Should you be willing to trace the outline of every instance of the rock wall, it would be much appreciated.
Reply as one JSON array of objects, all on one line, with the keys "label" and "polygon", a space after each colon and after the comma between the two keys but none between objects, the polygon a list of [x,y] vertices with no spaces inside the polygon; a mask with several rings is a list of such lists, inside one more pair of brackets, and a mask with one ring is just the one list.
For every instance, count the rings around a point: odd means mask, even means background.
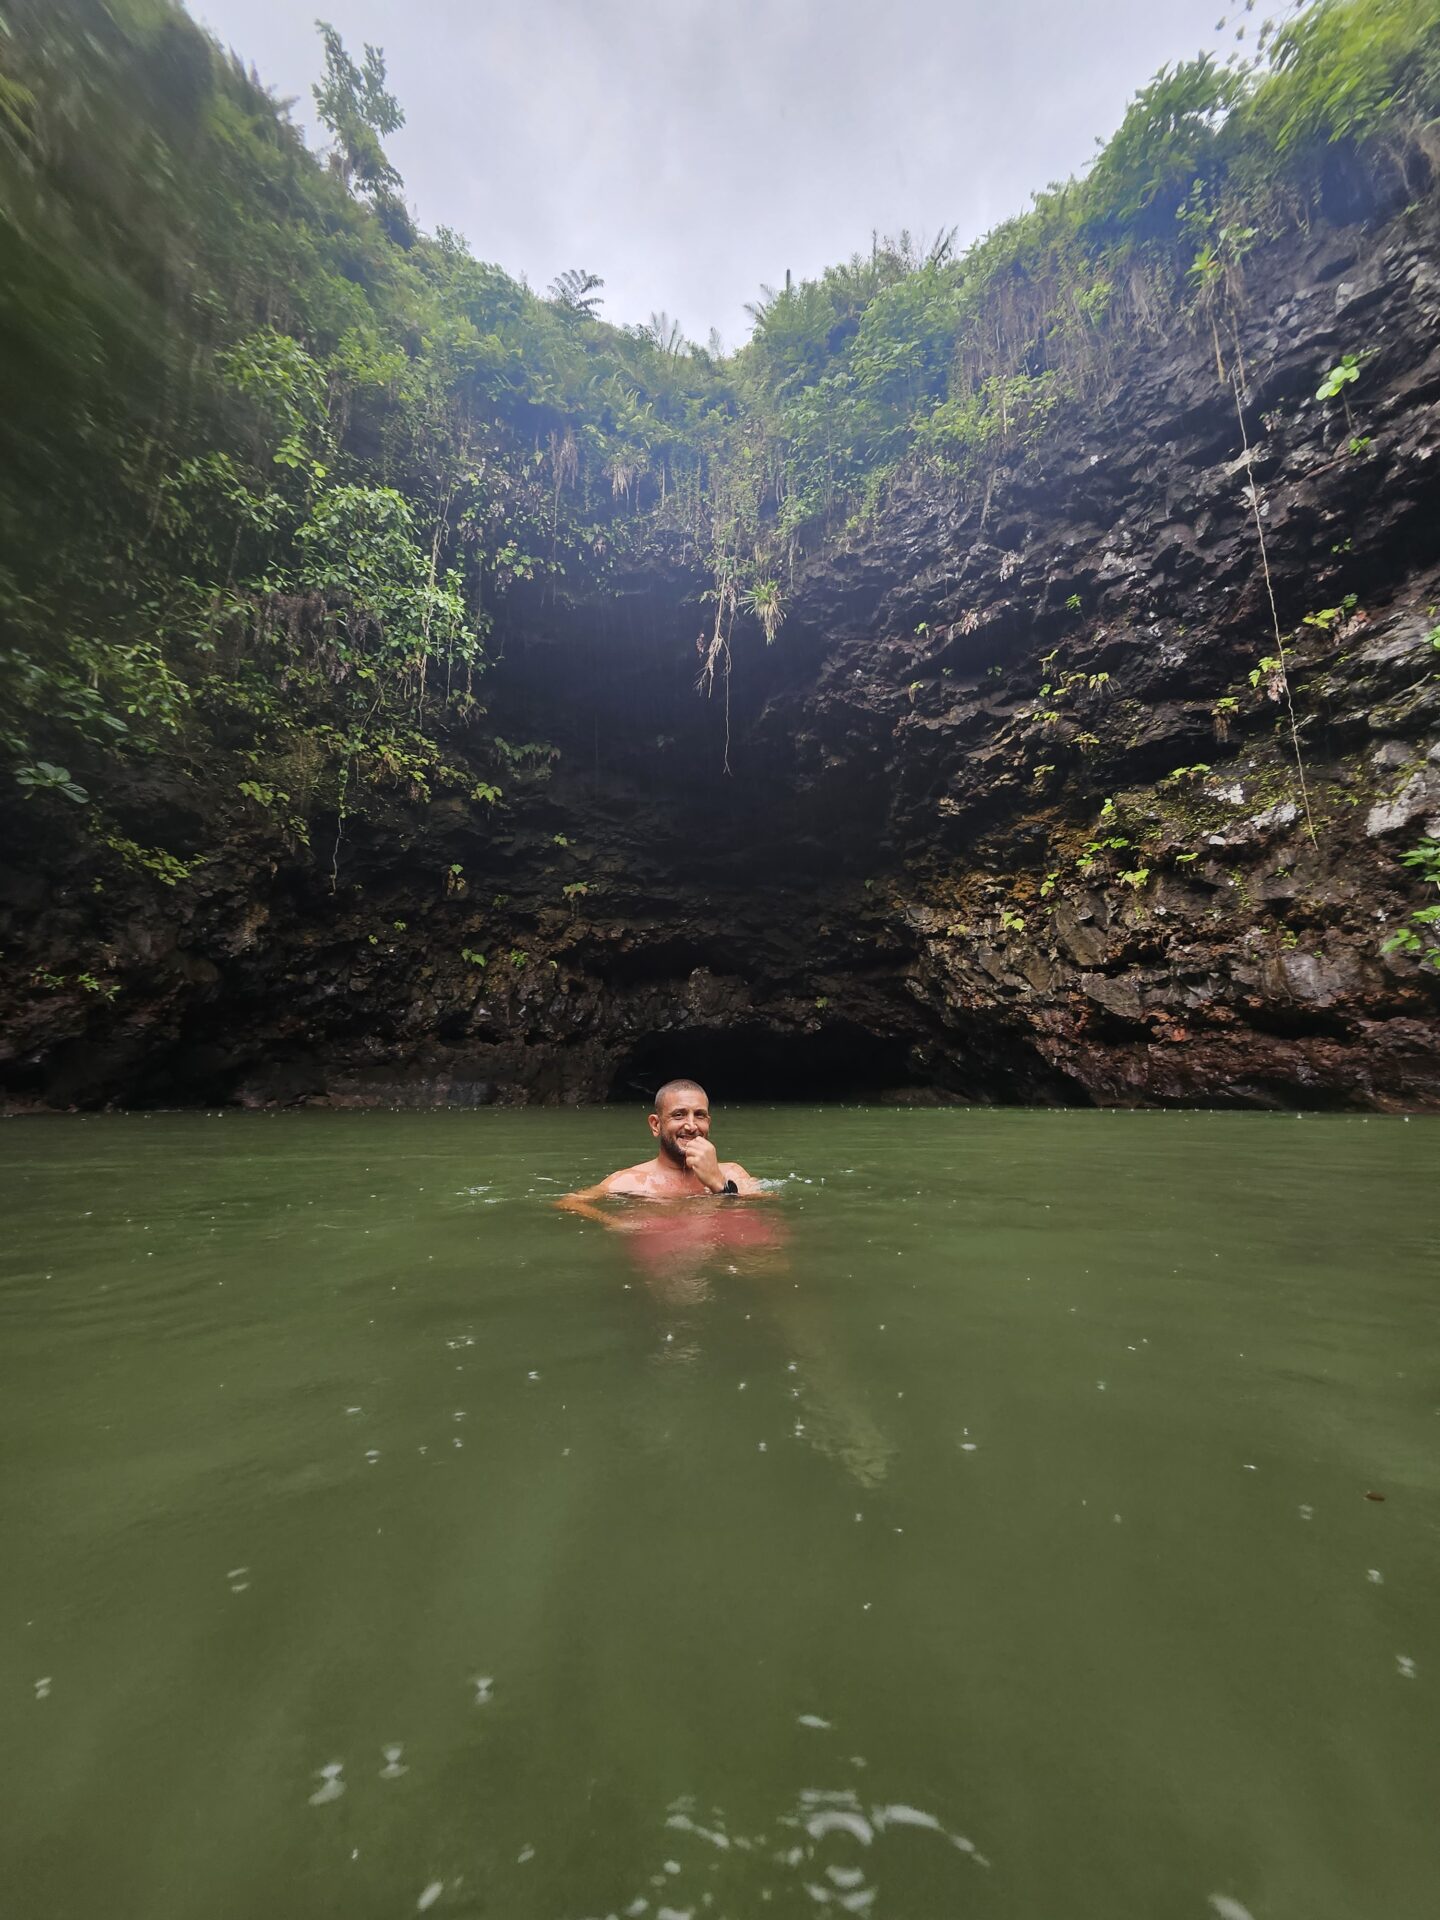
[{"label": "rock wall", "polygon": [[[1440,1108],[1440,978],[1381,943],[1426,897],[1397,858],[1440,820],[1440,227],[1431,204],[1377,226],[1315,229],[1251,257],[1232,335],[1198,317],[1116,350],[1113,372],[1023,457],[989,472],[908,478],[876,518],[797,570],[776,644],[738,633],[730,673],[706,699],[695,690],[701,582],[676,565],[624,581],[603,598],[514,606],[486,692],[498,733],[557,751],[519,755],[501,807],[392,799],[362,822],[317,822],[311,852],[293,850],[203,766],[149,772],[126,802],[153,840],[209,855],[182,886],[114,881],[42,805],[11,810],[0,877],[4,1034],[0,1082],[13,1108],[210,1103],[461,1104],[630,1098],[676,1070],[700,1074],[716,1099],[776,1096]],[[1277,650],[1256,510],[1289,666],[1303,781],[1271,659]],[[1364,357],[1345,404],[1312,400],[1320,377],[1347,352]],[[1244,365],[1248,456],[1216,346]]]}]

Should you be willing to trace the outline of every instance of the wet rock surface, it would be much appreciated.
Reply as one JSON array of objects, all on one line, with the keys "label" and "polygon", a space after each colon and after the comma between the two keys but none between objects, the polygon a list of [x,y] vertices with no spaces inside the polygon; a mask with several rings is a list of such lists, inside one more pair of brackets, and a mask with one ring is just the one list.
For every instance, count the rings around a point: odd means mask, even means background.
[{"label": "wet rock surface", "polygon": [[[293,848],[202,766],[153,775],[126,800],[146,839],[206,856],[183,884],[107,880],[49,800],[11,810],[0,871],[4,1030],[0,1083],[13,1109],[194,1104],[462,1105],[636,1097],[672,1071],[707,1077],[714,1097],[835,1097],[1420,1109],[1440,1107],[1440,980],[1382,942],[1426,897],[1397,857],[1440,822],[1440,289],[1436,217],[1422,208],[1376,230],[1314,231],[1252,257],[1238,314],[1249,456],[1206,320],[1118,346],[1107,382],[1021,459],[975,476],[910,475],[868,524],[797,568],[776,644],[737,631],[731,675],[705,699],[694,687],[703,580],[678,563],[606,597],[516,606],[485,692],[499,734],[556,750],[517,767],[501,807],[391,795],[362,821],[314,823],[311,850]],[[1257,536],[1257,510],[1288,662],[1301,766],[1274,671],[1274,626]],[[1344,352],[1369,354],[1346,413],[1311,396]]]}]

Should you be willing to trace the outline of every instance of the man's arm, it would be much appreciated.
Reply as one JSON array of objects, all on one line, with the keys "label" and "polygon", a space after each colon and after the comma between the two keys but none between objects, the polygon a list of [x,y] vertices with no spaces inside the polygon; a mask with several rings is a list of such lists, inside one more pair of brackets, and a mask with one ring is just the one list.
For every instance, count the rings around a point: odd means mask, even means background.
[{"label": "man's arm", "polygon": [[589,1188],[569,1193],[554,1200],[552,1204],[558,1210],[574,1213],[604,1223],[610,1218],[595,1203],[610,1195],[614,1190],[611,1184],[622,1176],[613,1174],[605,1180]]},{"label": "man's arm", "polygon": [[713,1144],[708,1140],[695,1140],[685,1148],[687,1167],[713,1193],[724,1193],[728,1181],[733,1180],[739,1194],[761,1194],[766,1190],[737,1163],[720,1163]]},{"label": "man's arm", "polygon": [[753,1196],[766,1194],[769,1190],[737,1163],[722,1163],[721,1170],[727,1179],[733,1179],[740,1194]]}]

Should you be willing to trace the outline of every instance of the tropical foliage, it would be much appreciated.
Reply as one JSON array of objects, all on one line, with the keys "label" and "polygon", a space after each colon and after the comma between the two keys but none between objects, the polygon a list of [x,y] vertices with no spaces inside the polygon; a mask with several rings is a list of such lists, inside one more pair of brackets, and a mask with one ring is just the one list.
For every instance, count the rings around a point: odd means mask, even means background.
[{"label": "tropical foliage", "polygon": [[1429,180],[1440,104],[1440,0],[1319,0],[1227,66],[1205,57],[1167,70],[1141,91],[1083,179],[1050,186],[1025,213],[958,255],[951,237],[875,239],[868,253],[756,301],[752,340],[729,359],[690,343],[667,314],[627,329],[603,321],[599,275],[568,269],[542,298],[447,232],[418,232],[384,143],[404,119],[376,47],[357,62],[324,24],[316,101],[330,151],[309,152],[283,106],[169,0],[6,0],[0,19],[0,349],[8,402],[0,418],[0,743],[11,791],[118,850],[144,851],[115,812],[119,766],[228,771],[238,798],[302,842],[317,811],[342,820],[385,786],[423,799],[447,785],[494,806],[514,773],[484,724],[486,642],[509,604],[593,593],[661,548],[708,580],[714,618],[706,672],[724,668],[735,621],[776,640],[797,554],[838,535],[903,473],[943,465],[964,485],[1026,455],[1058,408],[1085,403],[1125,331],[1175,324],[1221,258],[1310,214],[1323,192],[1327,158]]}]

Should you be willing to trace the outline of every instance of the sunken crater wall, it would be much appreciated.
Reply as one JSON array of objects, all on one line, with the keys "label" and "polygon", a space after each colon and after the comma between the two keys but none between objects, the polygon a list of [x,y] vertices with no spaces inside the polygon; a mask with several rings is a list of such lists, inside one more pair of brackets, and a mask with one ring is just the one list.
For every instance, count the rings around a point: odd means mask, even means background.
[{"label": "sunken crater wall", "polygon": [[[730,681],[705,700],[694,689],[703,581],[678,567],[631,579],[606,598],[514,607],[486,692],[497,732],[559,750],[517,770],[500,809],[448,797],[423,807],[395,800],[347,828],[335,885],[324,831],[309,854],[284,848],[218,791],[153,772],[138,802],[211,857],[164,900],[140,882],[96,896],[81,848],[14,844],[0,863],[6,1023],[0,1082],[12,1107],[569,1102],[641,1095],[662,1073],[700,1072],[717,1098],[789,1096],[1420,1109],[1440,1107],[1440,997],[1435,972],[1382,944],[1427,897],[1401,859],[1440,819],[1440,250],[1433,204],[1378,225],[1317,228],[1250,258],[1236,312],[1252,463],[1204,322],[1126,346],[1096,401],[1059,418],[1023,460],[976,476],[912,475],[875,519],[798,568],[776,644],[738,632]],[[1249,488],[1254,486],[1288,661],[1313,840],[1284,709],[1258,663],[1276,649]],[[30,990],[37,969],[78,975],[97,954],[124,985],[116,997]],[[1312,401],[1322,375],[1346,352],[1368,354],[1344,408]]]}]

